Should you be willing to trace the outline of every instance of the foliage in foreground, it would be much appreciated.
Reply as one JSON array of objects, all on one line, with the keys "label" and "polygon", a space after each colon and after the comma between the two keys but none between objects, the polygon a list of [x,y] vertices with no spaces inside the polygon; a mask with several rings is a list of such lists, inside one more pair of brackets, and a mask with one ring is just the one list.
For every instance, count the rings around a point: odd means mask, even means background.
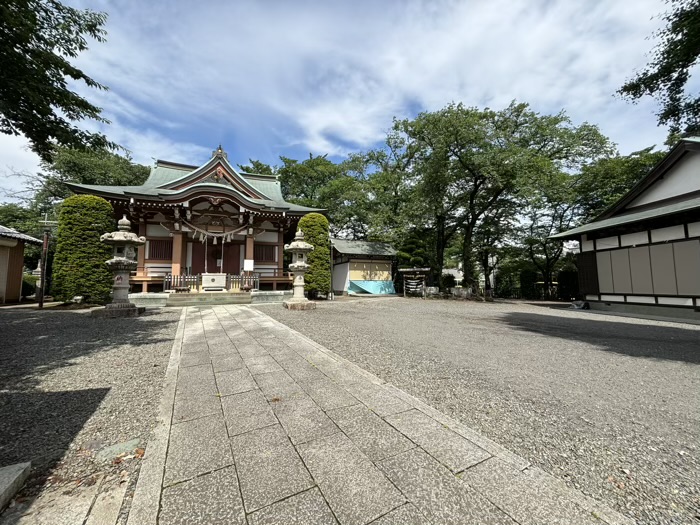
[{"label": "foliage in foreground", "polygon": [[308,254],[308,263],[310,267],[305,276],[305,290],[313,299],[318,293],[326,294],[330,292],[331,284],[329,223],[326,217],[318,213],[309,213],[300,219],[298,227],[304,234],[304,240],[314,246],[314,250]]},{"label": "foliage in foreground", "polygon": [[109,301],[112,283],[112,275],[105,263],[112,255],[112,248],[99,240],[101,235],[114,229],[113,209],[110,203],[99,197],[88,195],[76,195],[66,199],[60,207],[56,250],[53,266],[53,296],[60,300],[68,301],[77,296],[82,296],[85,303],[104,304]]},{"label": "foliage in foreground", "polygon": [[671,9],[662,15],[662,19],[666,22],[666,26],[655,34],[660,41],[652,53],[649,64],[633,78],[623,85],[617,92],[623,96],[635,101],[644,96],[653,96],[659,103],[661,108],[657,116],[660,125],[669,125],[671,133],[684,132],[688,135],[700,133],[700,96],[696,93],[689,93],[686,86],[691,76],[691,72],[700,60],[700,0],[666,0]]},{"label": "foliage in foreground", "polygon": [[56,0],[9,0],[0,4],[0,133],[15,135],[22,134],[28,138],[32,149],[43,161],[50,162],[55,144],[77,148],[116,148],[103,134],[88,132],[77,127],[74,123],[86,119],[104,122],[100,108],[89,102],[68,85],[68,80],[81,81],[90,88],[107,89],[69,62],[87,48],[87,37],[104,42],[106,14],[87,10],[82,10],[61,4]]}]

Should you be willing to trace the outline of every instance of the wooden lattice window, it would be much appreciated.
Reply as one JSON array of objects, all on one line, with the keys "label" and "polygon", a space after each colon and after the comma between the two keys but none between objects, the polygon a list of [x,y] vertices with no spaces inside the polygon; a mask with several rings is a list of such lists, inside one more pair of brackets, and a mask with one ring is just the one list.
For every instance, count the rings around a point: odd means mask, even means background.
[{"label": "wooden lattice window", "polygon": [[161,239],[157,240],[149,240],[148,259],[153,260],[172,260],[172,255],[173,243],[172,239]]},{"label": "wooden lattice window", "polygon": [[254,258],[256,262],[275,262],[275,251],[277,247],[276,245],[262,245],[256,244],[254,247]]}]

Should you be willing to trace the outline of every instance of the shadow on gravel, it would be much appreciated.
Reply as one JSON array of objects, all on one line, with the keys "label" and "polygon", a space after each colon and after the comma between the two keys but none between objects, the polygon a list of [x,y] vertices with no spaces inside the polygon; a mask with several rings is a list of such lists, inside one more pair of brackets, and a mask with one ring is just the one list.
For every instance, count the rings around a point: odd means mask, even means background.
[{"label": "shadow on gravel", "polygon": [[84,311],[34,311],[26,309],[0,310],[0,467],[18,462],[31,461],[33,466],[29,486],[40,485],[48,473],[63,456],[76,436],[95,412],[109,392],[111,388],[88,388],[70,390],[71,384],[56,392],[41,389],[42,378],[57,369],[71,366],[82,358],[97,353],[117,350],[127,345],[136,347],[170,340],[162,337],[163,327],[178,321],[163,320],[156,315],[145,315],[137,319],[95,319]]},{"label": "shadow on gravel", "polygon": [[71,365],[73,360],[94,353],[112,350],[122,345],[140,346],[166,341],[158,333],[163,326],[178,322],[160,320],[158,316],[146,314],[136,319],[102,319],[94,318],[84,311],[35,311],[22,309],[0,311],[0,391],[30,391],[34,389],[43,375],[55,369]]},{"label": "shadow on gravel", "polygon": [[657,359],[679,361],[696,364],[700,364],[700,331],[693,329],[686,329],[678,327],[652,326],[621,322],[613,322],[579,318],[568,318],[546,315],[512,312],[504,315],[502,319],[513,328],[569,341],[574,340],[594,345],[600,349],[634,357],[653,358]]},{"label": "shadow on gravel", "polygon": [[76,435],[96,410],[109,391],[109,387],[71,391],[51,392],[0,392],[0,437],[0,466],[29,461],[33,462],[31,484],[43,481],[42,477],[61,459]]}]

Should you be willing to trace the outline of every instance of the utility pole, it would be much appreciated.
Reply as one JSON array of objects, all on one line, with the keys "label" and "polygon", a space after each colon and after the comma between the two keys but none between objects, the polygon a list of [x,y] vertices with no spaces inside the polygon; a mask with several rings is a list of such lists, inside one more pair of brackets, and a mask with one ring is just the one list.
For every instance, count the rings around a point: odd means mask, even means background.
[{"label": "utility pole", "polygon": [[42,222],[43,226],[43,241],[41,259],[41,274],[40,279],[39,302],[39,308],[43,308],[45,291],[46,277],[46,271],[47,257],[49,242],[49,238],[52,227],[58,223],[55,221],[47,221],[48,214],[45,214],[45,218]]}]

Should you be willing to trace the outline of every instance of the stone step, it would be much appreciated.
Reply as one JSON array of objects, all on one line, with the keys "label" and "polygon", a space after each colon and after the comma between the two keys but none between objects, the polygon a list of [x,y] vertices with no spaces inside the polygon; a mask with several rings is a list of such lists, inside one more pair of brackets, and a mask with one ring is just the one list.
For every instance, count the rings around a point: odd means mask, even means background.
[{"label": "stone step", "polygon": [[31,463],[27,462],[8,466],[0,468],[0,513],[23,485],[29,475],[31,467]]},{"label": "stone step", "polygon": [[166,302],[166,306],[191,306],[214,305],[239,304],[251,304],[251,293],[183,293],[181,294],[170,294]]}]

